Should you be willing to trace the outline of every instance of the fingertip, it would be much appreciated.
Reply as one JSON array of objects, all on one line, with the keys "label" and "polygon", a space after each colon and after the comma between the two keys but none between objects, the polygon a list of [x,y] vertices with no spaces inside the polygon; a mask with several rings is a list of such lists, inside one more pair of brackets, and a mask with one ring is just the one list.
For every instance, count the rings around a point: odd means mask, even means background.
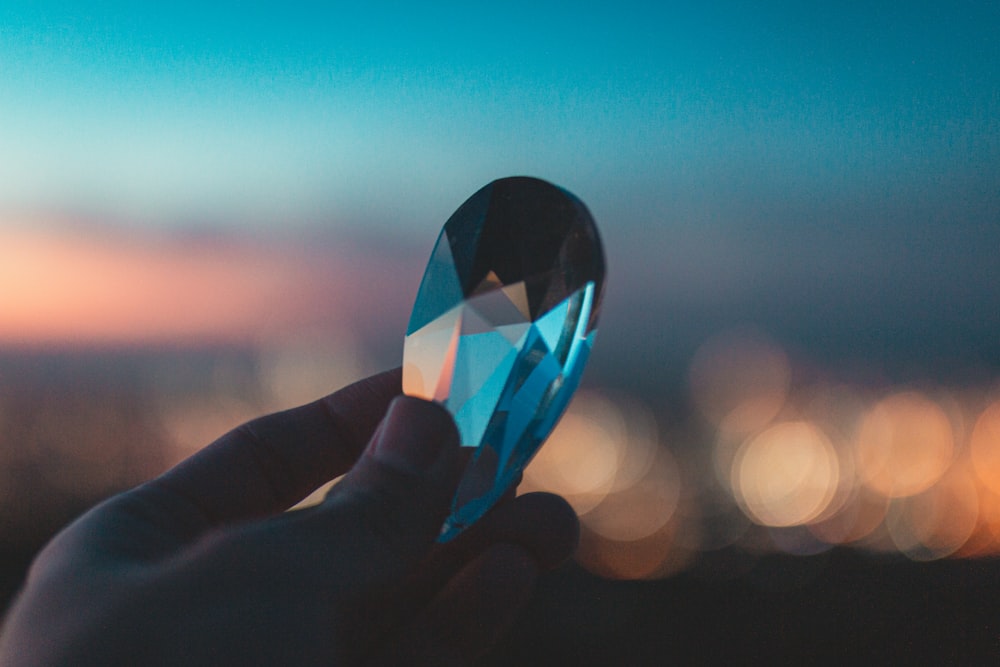
[{"label": "fingertip", "polygon": [[580,524],[576,512],[564,498],[555,494],[543,492],[534,492],[520,496],[514,500],[509,521],[517,525],[527,539],[525,543],[544,570],[549,570],[557,567],[573,556],[579,544],[580,538]]},{"label": "fingertip", "polygon": [[576,550],[580,537],[579,521],[573,508],[560,496],[544,492],[532,492],[499,504],[481,520],[456,539],[453,549],[456,554],[468,554],[477,553],[492,545],[505,542],[519,545],[529,552],[542,570],[554,569],[571,557]]},{"label": "fingertip", "polygon": [[325,482],[342,475],[355,464],[384,415],[390,402],[401,390],[401,372],[398,368],[366,378],[311,403],[254,419],[234,429],[149,483],[161,492],[172,494],[191,505],[192,516],[202,521],[203,528],[276,514],[289,508]]},{"label": "fingertip", "polygon": [[443,454],[458,447],[458,433],[453,419],[444,407],[438,404],[413,397],[402,395],[395,398],[390,404],[386,415],[370,444],[368,453],[375,459],[400,471],[412,474],[425,474]]},{"label": "fingertip", "polygon": [[388,554],[393,562],[368,568],[383,578],[394,576],[417,563],[432,546],[446,517],[462,471],[457,428],[449,413],[441,406],[415,397],[399,396],[390,403],[385,416],[358,462],[339,483],[333,486],[316,513],[316,520],[328,525],[350,526],[358,533],[352,539],[373,553]]}]

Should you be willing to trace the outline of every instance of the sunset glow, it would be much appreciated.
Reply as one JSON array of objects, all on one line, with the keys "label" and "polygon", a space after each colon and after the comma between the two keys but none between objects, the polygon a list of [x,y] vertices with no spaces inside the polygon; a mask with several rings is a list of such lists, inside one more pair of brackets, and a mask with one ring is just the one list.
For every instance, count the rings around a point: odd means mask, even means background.
[{"label": "sunset glow", "polygon": [[258,243],[219,243],[169,240],[159,243],[151,234],[136,240],[120,235],[53,232],[0,226],[0,344],[40,346],[51,344],[72,345],[247,341],[269,334],[277,327],[300,323],[311,311],[328,309],[335,300],[328,287],[325,300],[317,297],[323,267],[290,249],[277,249]]}]

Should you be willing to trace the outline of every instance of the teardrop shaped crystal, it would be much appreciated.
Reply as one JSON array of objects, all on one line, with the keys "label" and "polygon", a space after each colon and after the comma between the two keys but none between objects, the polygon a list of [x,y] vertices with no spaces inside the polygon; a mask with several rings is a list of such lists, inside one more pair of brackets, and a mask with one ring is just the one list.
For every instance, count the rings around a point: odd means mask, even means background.
[{"label": "teardrop shaped crystal", "polygon": [[448,541],[482,516],[504,495],[553,429],[577,387],[593,343],[604,281],[605,261],[595,223],[583,203],[569,192],[537,178],[515,177],[493,181],[473,195],[447,221],[434,248],[417,295],[404,343],[403,389],[406,394],[440,402],[454,415],[463,445],[476,449],[462,478],[439,541]]}]

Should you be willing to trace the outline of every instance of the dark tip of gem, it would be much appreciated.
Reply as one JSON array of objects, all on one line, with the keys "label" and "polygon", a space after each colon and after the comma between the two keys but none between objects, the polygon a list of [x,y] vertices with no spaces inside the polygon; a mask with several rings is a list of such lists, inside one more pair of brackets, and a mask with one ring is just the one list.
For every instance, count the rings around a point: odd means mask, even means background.
[{"label": "dark tip of gem", "polygon": [[[566,190],[541,179],[523,176],[516,176],[496,180],[485,186],[466,201],[446,223],[445,229],[452,247],[460,280],[467,296],[493,271],[505,285],[522,280],[532,285],[557,287],[545,277],[555,271],[565,274],[567,285],[582,285],[590,281],[594,282],[599,304],[604,281],[605,265],[602,247],[594,220],[583,202]],[[537,312],[552,304],[554,296],[541,287],[529,290],[529,301],[533,311]]]}]

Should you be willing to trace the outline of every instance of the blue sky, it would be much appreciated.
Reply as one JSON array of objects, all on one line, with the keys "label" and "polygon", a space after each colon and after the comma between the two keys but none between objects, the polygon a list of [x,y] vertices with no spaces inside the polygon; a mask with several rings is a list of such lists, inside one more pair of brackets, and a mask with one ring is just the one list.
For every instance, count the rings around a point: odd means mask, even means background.
[{"label": "blue sky", "polygon": [[775,224],[810,219],[839,221],[904,220],[913,213],[931,222],[995,222],[1000,199],[1000,5],[990,2],[689,3],[675,4],[511,2],[496,7],[444,2],[422,9],[410,3],[266,3],[8,2],[0,8],[0,222],[28,215],[81,215],[129,225],[373,225],[378,229],[406,230],[436,220],[491,178],[519,173],[542,176],[571,189],[591,205],[602,224],[614,226]]}]

